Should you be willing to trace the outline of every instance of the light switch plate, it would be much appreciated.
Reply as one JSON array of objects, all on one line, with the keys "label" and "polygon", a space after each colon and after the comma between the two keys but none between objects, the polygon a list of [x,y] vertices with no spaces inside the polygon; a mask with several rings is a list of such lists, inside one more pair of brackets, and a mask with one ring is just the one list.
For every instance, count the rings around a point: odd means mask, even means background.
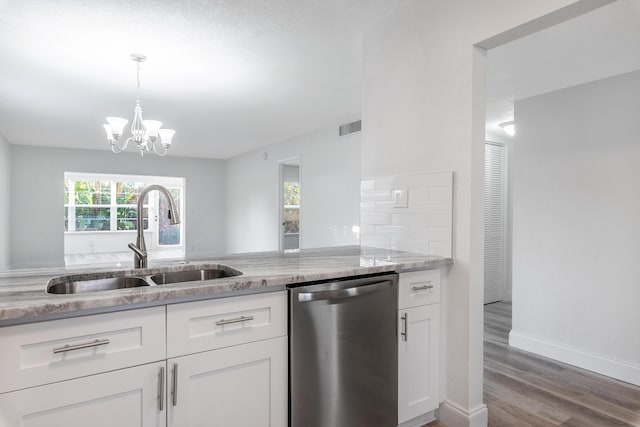
[{"label": "light switch plate", "polygon": [[408,206],[408,189],[394,189],[393,192],[393,207],[396,208],[407,208]]}]

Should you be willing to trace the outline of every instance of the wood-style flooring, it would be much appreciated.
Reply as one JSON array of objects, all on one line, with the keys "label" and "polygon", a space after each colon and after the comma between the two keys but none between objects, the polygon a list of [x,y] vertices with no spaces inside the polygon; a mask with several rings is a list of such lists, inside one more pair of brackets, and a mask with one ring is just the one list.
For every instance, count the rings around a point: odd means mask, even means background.
[{"label": "wood-style flooring", "polygon": [[[511,329],[511,304],[506,302],[485,305],[484,336],[484,402],[488,405],[489,427],[545,427],[549,426],[586,427],[640,426],[640,387],[635,386],[565,364],[508,347],[508,335]],[[447,427],[440,422],[435,421],[423,427]]]},{"label": "wood-style flooring", "polygon": [[485,305],[484,366],[484,399],[489,411],[489,426],[496,427],[556,426],[577,427],[640,426],[640,388],[629,384],[529,353],[508,347],[508,335],[511,328],[511,303],[500,302]]}]

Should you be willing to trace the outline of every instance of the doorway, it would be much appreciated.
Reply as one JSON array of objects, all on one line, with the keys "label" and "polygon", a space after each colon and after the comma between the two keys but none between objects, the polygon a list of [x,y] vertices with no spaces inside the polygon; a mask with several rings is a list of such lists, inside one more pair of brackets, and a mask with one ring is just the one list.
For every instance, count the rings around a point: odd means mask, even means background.
[{"label": "doorway", "polygon": [[279,173],[279,199],[280,215],[279,228],[280,240],[280,251],[295,251],[300,249],[300,224],[301,202],[300,168],[301,164],[300,156],[284,160],[279,163],[280,172]]}]

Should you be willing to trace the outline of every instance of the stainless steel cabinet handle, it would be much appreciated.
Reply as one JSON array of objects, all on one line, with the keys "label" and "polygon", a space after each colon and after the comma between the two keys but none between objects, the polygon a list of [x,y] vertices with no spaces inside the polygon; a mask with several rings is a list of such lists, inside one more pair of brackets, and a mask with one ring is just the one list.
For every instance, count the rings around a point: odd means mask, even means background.
[{"label": "stainless steel cabinet handle", "polygon": [[431,289],[435,288],[434,287],[434,285],[431,285],[431,281],[430,283],[429,281],[427,285],[419,286],[412,286],[412,290],[415,291]]},{"label": "stainless steel cabinet handle", "polygon": [[253,320],[255,318],[252,316],[240,316],[242,317],[227,320],[223,319],[219,321],[216,322],[216,325],[220,325],[218,326],[236,323]]},{"label": "stainless steel cabinet handle", "polygon": [[175,406],[177,405],[177,394],[178,390],[177,386],[178,376],[178,364],[174,362],[173,366],[173,370],[172,374],[173,378],[172,391],[172,405]]},{"label": "stainless steel cabinet handle", "polygon": [[401,333],[401,337],[402,335],[404,341],[407,341],[408,339],[408,313],[404,313],[401,318],[403,323],[403,328]]},{"label": "stainless steel cabinet handle", "polygon": [[159,411],[163,411],[164,407],[164,403],[165,397],[164,398],[165,382],[165,369],[164,367],[160,367],[158,377],[158,401]]},{"label": "stainless steel cabinet handle", "polygon": [[380,291],[382,288],[393,286],[393,281],[382,281],[384,282],[379,282],[351,288],[343,289],[321,291],[301,293],[298,294],[298,301],[301,302],[346,298],[364,295]]},{"label": "stainless steel cabinet handle", "polygon": [[81,349],[99,346],[108,344],[111,342],[107,339],[101,340],[97,339],[90,342],[72,345],[67,344],[62,347],[56,348],[53,349],[53,353],[61,353]]}]

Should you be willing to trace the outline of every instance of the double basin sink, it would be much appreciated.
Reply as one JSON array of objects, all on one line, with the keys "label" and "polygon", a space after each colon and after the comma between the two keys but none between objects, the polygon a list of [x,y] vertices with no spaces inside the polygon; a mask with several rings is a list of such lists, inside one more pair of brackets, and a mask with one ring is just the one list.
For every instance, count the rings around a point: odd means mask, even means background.
[{"label": "double basin sink", "polygon": [[140,270],[140,274],[135,270],[80,274],[63,276],[51,279],[47,286],[47,294],[72,294],[131,288],[189,282],[195,282],[242,275],[241,272],[225,265],[213,264],[204,264],[202,265],[184,265],[177,267],[170,267],[147,270]]}]

